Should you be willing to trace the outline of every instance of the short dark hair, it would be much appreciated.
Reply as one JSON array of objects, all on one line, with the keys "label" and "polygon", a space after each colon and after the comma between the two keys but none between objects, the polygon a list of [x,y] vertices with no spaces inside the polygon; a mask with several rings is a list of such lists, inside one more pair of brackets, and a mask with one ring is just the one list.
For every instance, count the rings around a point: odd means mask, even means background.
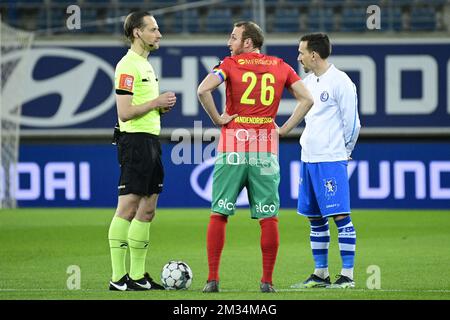
[{"label": "short dark hair", "polygon": [[312,34],[307,34],[301,37],[300,41],[306,41],[307,43],[307,48],[310,52],[314,51],[318,53],[322,59],[324,59],[328,58],[331,53],[331,45],[328,36],[324,33],[310,33]]},{"label": "short dark hair", "polygon": [[133,42],[134,40],[133,30],[136,28],[141,29],[144,25],[143,17],[148,16],[153,16],[150,12],[146,11],[134,11],[127,15],[124,22],[124,34],[129,41]]},{"label": "short dark hair", "polygon": [[244,27],[244,30],[242,34],[242,41],[243,41],[249,38],[252,40],[254,47],[260,49],[262,46],[264,42],[264,37],[263,32],[259,26],[254,22],[250,21],[239,21],[234,24],[234,27]]}]

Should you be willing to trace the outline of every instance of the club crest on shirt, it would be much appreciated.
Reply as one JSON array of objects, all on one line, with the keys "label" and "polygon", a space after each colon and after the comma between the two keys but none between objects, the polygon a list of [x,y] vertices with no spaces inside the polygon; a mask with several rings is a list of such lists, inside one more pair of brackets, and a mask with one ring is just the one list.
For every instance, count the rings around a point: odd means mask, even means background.
[{"label": "club crest on shirt", "polygon": [[323,91],[320,96],[320,99],[322,102],[326,102],[328,100],[329,96],[328,92],[327,91]]},{"label": "club crest on shirt", "polygon": [[328,179],[323,179],[325,190],[325,196],[328,201],[331,197],[335,196],[337,190],[337,186],[336,179],[334,178],[326,178]]}]

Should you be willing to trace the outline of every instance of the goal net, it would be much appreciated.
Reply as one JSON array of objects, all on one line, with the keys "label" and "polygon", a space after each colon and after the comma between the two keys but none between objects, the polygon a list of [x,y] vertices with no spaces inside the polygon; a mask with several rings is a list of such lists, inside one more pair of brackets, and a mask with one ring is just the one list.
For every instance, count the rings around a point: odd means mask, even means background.
[{"label": "goal net", "polygon": [[33,39],[33,33],[28,32],[10,27],[2,22],[0,16],[0,44],[1,48],[0,53],[0,86],[1,90],[0,99],[0,144],[1,148],[0,167],[0,209],[5,208],[15,208],[17,203],[16,198],[16,192],[18,180],[17,172],[17,168],[19,149],[19,138],[21,109],[23,93],[26,89],[23,80],[25,76],[27,68],[27,55]]}]

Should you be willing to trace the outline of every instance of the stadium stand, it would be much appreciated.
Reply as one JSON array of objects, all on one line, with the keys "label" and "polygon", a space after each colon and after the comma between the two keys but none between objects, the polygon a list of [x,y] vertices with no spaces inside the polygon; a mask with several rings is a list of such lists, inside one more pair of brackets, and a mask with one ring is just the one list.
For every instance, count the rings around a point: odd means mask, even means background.
[{"label": "stadium stand", "polygon": [[401,31],[402,29],[402,12],[401,8],[397,7],[390,10],[382,10],[381,13],[381,26],[382,30],[389,31]]},{"label": "stadium stand", "polygon": [[252,20],[253,14],[252,15],[252,10],[248,9],[244,9],[239,13],[241,14],[234,16],[238,18],[237,20]]},{"label": "stadium stand", "polygon": [[297,32],[299,29],[299,13],[298,8],[277,8],[275,12],[274,27],[273,32]]},{"label": "stadium stand", "polygon": [[208,13],[206,17],[205,30],[208,33],[228,33],[230,30],[230,23],[232,20],[232,14],[230,8],[223,8],[221,9],[216,9],[208,10]]},{"label": "stadium stand", "polygon": [[[375,4],[381,8],[381,32],[403,31],[407,32],[450,31],[450,0],[265,0],[265,10],[268,32],[287,33],[310,31],[343,32],[371,32],[366,28],[367,6]],[[199,0],[26,0],[0,0],[0,13],[5,23],[28,30],[38,30],[49,35],[55,33],[65,25],[66,7],[72,4],[79,5],[82,11],[82,22],[89,22],[122,16],[135,9],[154,10],[184,4],[193,4]],[[166,34],[175,33],[228,33],[230,22],[253,18],[252,0],[225,0],[216,4],[190,9],[186,11],[173,12],[158,16],[160,27]],[[121,32],[120,21],[115,24],[91,25],[78,32],[85,34],[116,34]]]},{"label": "stadium stand", "polygon": [[335,21],[335,16],[332,8],[326,7],[328,8],[319,8],[321,7],[315,8],[314,7],[309,9],[308,14],[308,30],[311,32],[317,32],[319,31],[330,32],[336,29],[334,27]]},{"label": "stadium stand", "polygon": [[340,31],[349,32],[362,32],[366,30],[366,9],[363,7],[356,7],[352,8],[344,8],[342,14],[341,26]]},{"label": "stadium stand", "polygon": [[195,10],[188,10],[186,11],[181,11],[177,12],[174,16],[173,23],[173,32],[178,33],[182,32],[191,33],[198,32],[199,28],[199,13]]},{"label": "stadium stand", "polygon": [[412,31],[434,31],[436,28],[436,13],[435,8],[431,7],[425,7],[423,8],[413,8],[411,11],[410,23],[410,27]]}]

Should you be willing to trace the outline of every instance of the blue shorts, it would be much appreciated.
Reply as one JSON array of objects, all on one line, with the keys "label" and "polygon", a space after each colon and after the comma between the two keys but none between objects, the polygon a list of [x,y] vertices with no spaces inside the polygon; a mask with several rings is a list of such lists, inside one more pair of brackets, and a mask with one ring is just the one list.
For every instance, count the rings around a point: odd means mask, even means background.
[{"label": "blue shorts", "polygon": [[306,163],[301,160],[298,202],[298,213],[308,217],[327,217],[342,214],[350,214],[350,198],[348,177],[347,168],[348,161],[325,162],[317,163]]}]

